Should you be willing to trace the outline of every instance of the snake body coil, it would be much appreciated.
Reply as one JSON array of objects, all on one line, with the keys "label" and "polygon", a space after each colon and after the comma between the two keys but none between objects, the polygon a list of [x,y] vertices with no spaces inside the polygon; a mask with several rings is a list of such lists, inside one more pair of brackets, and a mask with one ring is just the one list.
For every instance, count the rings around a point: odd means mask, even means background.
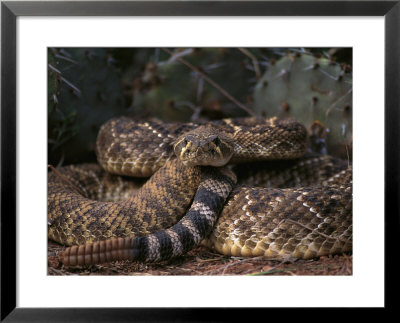
[{"label": "snake body coil", "polygon": [[[98,161],[106,172],[96,165],[70,166],[49,174],[48,191],[49,238],[67,245],[81,244],[66,249],[59,257],[65,265],[83,265],[119,259],[146,261],[161,261],[184,253],[203,240],[221,253],[237,256],[293,257],[305,258],[350,251],[352,246],[352,209],[351,168],[329,156],[302,157],[306,149],[306,132],[303,125],[290,121],[247,119],[218,121],[210,125],[137,122],[124,118],[109,121],[101,128],[97,142]],[[240,167],[234,170],[249,180],[262,178],[271,184],[278,182],[282,188],[257,188],[253,186],[238,186],[230,193],[236,182],[236,177],[229,169],[193,165],[207,165],[220,166],[229,159],[234,162],[262,160],[290,159],[266,171],[266,175],[254,177],[253,170]],[[134,181],[110,173],[143,177],[155,174],[138,190]],[[287,188],[288,182],[295,182],[295,188]],[[113,200],[115,192],[124,198]],[[268,167],[278,162],[263,164]],[[202,156],[199,163],[198,154]]]}]

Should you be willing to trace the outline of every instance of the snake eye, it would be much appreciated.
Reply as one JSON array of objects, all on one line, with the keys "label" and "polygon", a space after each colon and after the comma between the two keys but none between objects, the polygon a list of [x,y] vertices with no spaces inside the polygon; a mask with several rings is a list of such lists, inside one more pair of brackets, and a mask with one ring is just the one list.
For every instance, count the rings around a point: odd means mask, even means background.
[{"label": "snake eye", "polygon": [[188,141],[187,140],[186,138],[181,139],[183,140],[178,140],[174,143],[174,147],[178,147],[178,145],[182,145],[184,147],[186,146]]},{"label": "snake eye", "polygon": [[220,144],[220,140],[218,136],[213,136],[211,139],[211,140],[214,144],[218,146]]}]

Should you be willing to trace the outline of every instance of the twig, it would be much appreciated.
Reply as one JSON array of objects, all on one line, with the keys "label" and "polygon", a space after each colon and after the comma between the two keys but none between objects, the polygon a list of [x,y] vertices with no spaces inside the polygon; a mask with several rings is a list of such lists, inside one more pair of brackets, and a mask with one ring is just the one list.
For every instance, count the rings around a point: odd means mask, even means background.
[{"label": "twig", "polygon": [[234,260],[226,265],[223,270],[222,275],[225,275],[226,270],[230,267],[235,265],[242,264],[248,262],[250,262],[256,260],[261,260],[265,259],[261,256],[257,257],[254,257],[244,258],[237,261]]},{"label": "twig", "polygon": [[238,48],[238,50],[242,52],[245,55],[249,57],[252,61],[252,62],[256,76],[256,77],[258,81],[261,77],[261,73],[259,67],[258,61],[256,57],[248,50],[244,48]]},{"label": "twig", "polygon": [[297,270],[294,268],[289,267],[278,269],[278,268],[287,261],[283,260],[278,264],[265,271],[263,271],[252,273],[247,274],[247,275],[254,276],[263,275],[267,275],[281,272],[288,271]]},{"label": "twig", "polygon": [[173,55],[171,55],[170,60],[176,60],[177,58],[181,58],[185,56],[189,55],[193,53],[193,49],[192,48],[188,48],[190,49],[187,49],[177,53],[173,53]]},{"label": "twig", "polygon": [[249,114],[249,115],[254,116],[254,113],[248,108],[237,100],[219,85],[214,81],[202,72],[196,67],[182,58],[178,56],[174,57],[174,53],[168,49],[166,48],[162,48],[163,51],[171,55],[175,59],[185,65],[189,68],[197,73],[205,80],[209,83],[219,91],[227,98]]},{"label": "twig", "polygon": [[57,268],[52,267],[48,267],[48,271],[50,275],[51,273],[55,275],[72,275],[72,274],[66,271],[55,269]]}]

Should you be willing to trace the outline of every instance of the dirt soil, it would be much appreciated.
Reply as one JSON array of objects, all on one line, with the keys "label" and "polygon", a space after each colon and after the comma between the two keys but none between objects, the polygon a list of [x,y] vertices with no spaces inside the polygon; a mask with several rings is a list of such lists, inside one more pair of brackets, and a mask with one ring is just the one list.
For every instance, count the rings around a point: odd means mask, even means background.
[{"label": "dirt soil", "polygon": [[77,268],[65,268],[59,261],[57,255],[64,247],[50,241],[48,243],[48,275],[352,275],[352,255],[339,255],[323,257],[318,259],[304,260],[266,260],[260,257],[251,258],[228,257],[213,252],[206,248],[201,246],[196,248],[184,256],[165,262],[157,264],[145,264],[127,261],[118,261],[106,264]]}]

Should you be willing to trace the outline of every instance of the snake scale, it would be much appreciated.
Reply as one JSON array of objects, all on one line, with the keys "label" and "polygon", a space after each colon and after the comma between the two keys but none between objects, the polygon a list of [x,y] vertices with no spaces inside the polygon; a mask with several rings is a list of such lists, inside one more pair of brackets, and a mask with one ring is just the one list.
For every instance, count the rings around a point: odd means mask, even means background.
[{"label": "snake scale", "polygon": [[[225,119],[205,124],[181,123],[139,122],[124,117],[109,121],[101,127],[97,140],[97,155],[99,164],[69,165],[49,173],[48,184],[48,235],[50,239],[68,246],[60,255],[60,259],[66,266],[85,265],[123,259],[148,262],[158,262],[183,254],[200,243],[214,247],[220,253],[233,256],[263,256],[267,258],[293,257],[306,259],[331,254],[352,251],[352,168],[343,161],[332,157],[305,154],[307,147],[307,130],[294,120],[261,119],[253,118]],[[229,162],[237,166],[223,166]],[[125,176],[134,176],[140,178],[134,179]],[[149,180],[139,179],[148,176]],[[253,186],[262,184],[268,187]]]}]

